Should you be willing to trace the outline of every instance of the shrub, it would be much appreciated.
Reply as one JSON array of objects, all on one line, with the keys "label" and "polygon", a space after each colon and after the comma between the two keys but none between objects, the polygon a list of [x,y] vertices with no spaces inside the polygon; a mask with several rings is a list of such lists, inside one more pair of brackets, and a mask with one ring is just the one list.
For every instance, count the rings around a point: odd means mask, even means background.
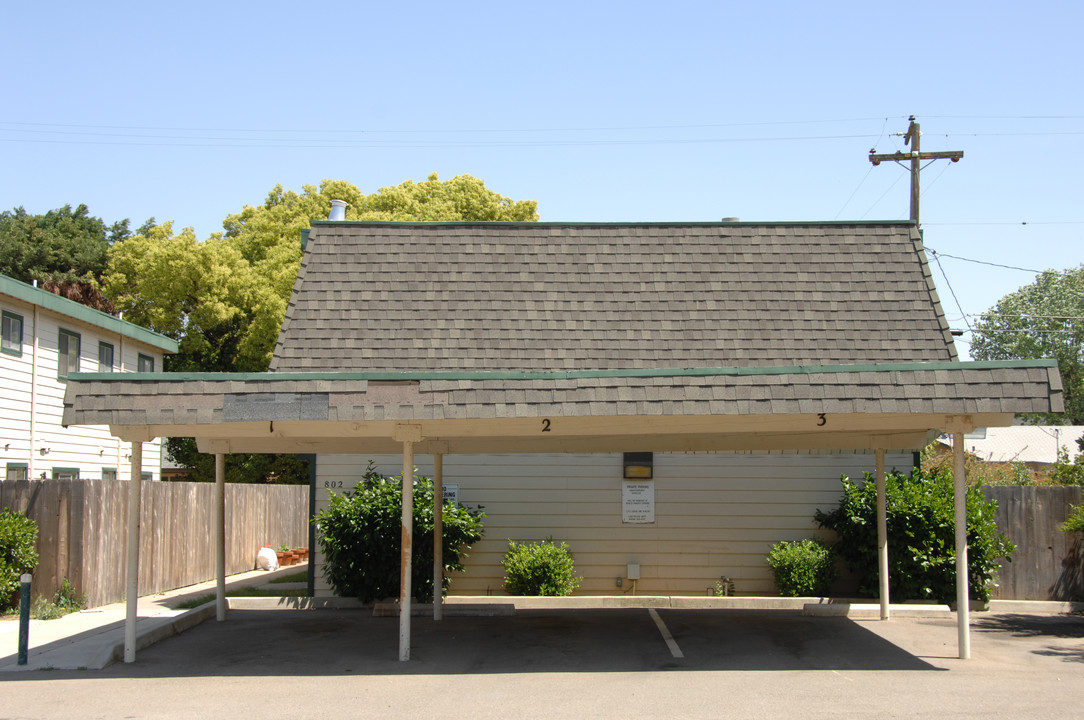
[{"label": "shrub", "polygon": [[[886,475],[886,499],[890,594],[895,599],[929,599],[941,602],[955,602],[955,528],[952,474],[944,469],[925,471],[916,470],[909,476],[894,472]],[[876,493],[874,478],[868,473],[862,487],[845,477],[842,481],[844,493],[839,507],[829,513],[817,510],[816,519],[821,526],[835,531],[840,539],[834,548],[859,578],[859,593],[875,597],[878,592]],[[968,586],[970,599],[987,601],[1001,558],[1010,559],[1015,547],[1004,534],[998,532],[994,516],[997,502],[984,500],[980,488],[972,486],[966,489],[967,536],[969,568]]]},{"label": "shrub", "polygon": [[509,539],[509,548],[502,560],[504,571],[504,587],[511,595],[532,596],[567,596],[579,587],[581,578],[574,574],[574,558],[566,543],[557,544],[551,538],[537,543],[518,543]]},{"label": "shrub", "polygon": [[[371,464],[354,490],[341,494],[331,493],[330,506],[314,518],[320,545],[325,557],[324,575],[339,595],[369,602],[398,596],[400,589],[402,493],[401,477],[389,478],[376,473]],[[433,539],[434,493],[432,480],[417,475],[414,480],[413,509],[413,530],[412,593],[420,602],[430,602],[433,596]],[[484,513],[445,501],[442,508],[444,578],[442,592],[446,591],[451,580],[449,572],[463,570],[462,560],[468,556],[465,550],[481,539]]]},{"label": "shrub", "polygon": [[84,595],[78,594],[68,579],[64,578],[60,589],[56,592],[50,601],[40,597],[35,603],[32,610],[33,617],[42,620],[56,619],[85,608],[87,603]]},{"label": "shrub", "polygon": [[18,602],[17,596],[20,589],[20,576],[24,573],[31,572],[38,563],[38,555],[36,548],[38,529],[36,523],[25,515],[6,509],[0,510],[0,608],[10,607]]},{"label": "shrub", "polygon": [[1080,505],[1072,508],[1065,522],[1062,526],[1063,532],[1084,532],[1084,505]]},{"label": "shrub", "polygon": [[790,542],[784,541],[772,546],[767,557],[768,564],[772,567],[776,588],[782,596],[796,597],[807,596],[827,596],[836,577],[835,554],[831,548],[815,540],[805,539],[800,541]]}]

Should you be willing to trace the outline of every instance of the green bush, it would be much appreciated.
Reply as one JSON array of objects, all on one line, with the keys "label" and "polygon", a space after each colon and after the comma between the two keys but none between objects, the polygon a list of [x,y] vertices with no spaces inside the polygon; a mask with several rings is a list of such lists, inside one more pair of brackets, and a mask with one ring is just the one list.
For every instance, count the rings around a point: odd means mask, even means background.
[{"label": "green bush", "polygon": [[38,531],[36,523],[24,515],[5,508],[0,511],[0,608],[11,607],[18,602],[18,593],[20,589],[20,576],[33,570],[39,560],[36,550]]},{"label": "green bush", "polygon": [[[942,602],[956,602],[955,525],[952,474],[943,468],[927,471],[916,470],[909,476],[894,472],[886,475],[886,505],[890,595],[894,600],[927,599]],[[844,493],[839,507],[829,513],[817,510],[816,519],[821,526],[835,531],[840,539],[834,548],[859,578],[859,593],[869,596],[878,595],[876,492],[874,478],[868,472],[862,487],[845,477],[842,481]],[[1015,547],[1004,534],[998,532],[995,520],[996,502],[985,500],[979,487],[971,486],[966,489],[966,506],[969,571],[968,585],[970,599],[985,601],[990,599],[990,588],[995,579],[1000,558],[1010,559]]]},{"label": "green bush", "polygon": [[56,592],[50,601],[39,597],[32,609],[32,614],[34,618],[42,620],[56,619],[85,608],[87,604],[85,596],[78,593],[67,578],[63,578],[61,589]]},{"label": "green bush", "polygon": [[832,549],[822,543],[809,539],[792,542],[784,541],[772,546],[767,557],[768,564],[772,567],[776,588],[782,596],[796,597],[809,596],[827,596],[836,576],[835,555]]},{"label": "green bush", "polygon": [[[338,594],[370,602],[398,596],[400,591],[402,492],[401,478],[389,478],[376,473],[371,464],[356,489],[341,494],[331,493],[330,506],[314,518],[320,546],[325,558],[324,575]],[[413,496],[413,554],[411,579],[413,596],[422,602],[430,602],[433,596],[433,541],[434,493],[432,480],[416,475]],[[481,539],[484,513],[445,501],[442,506],[444,579],[442,593],[448,589],[450,572],[463,570],[462,560],[467,557],[466,550]]]},{"label": "green bush", "polygon": [[1084,505],[1080,505],[1072,508],[1065,523],[1061,527],[1064,532],[1084,532]]},{"label": "green bush", "polygon": [[509,548],[502,560],[504,571],[504,587],[511,595],[530,596],[567,596],[579,587],[581,578],[575,575],[573,556],[566,543],[557,544],[551,538],[537,543],[518,543],[509,539]]}]

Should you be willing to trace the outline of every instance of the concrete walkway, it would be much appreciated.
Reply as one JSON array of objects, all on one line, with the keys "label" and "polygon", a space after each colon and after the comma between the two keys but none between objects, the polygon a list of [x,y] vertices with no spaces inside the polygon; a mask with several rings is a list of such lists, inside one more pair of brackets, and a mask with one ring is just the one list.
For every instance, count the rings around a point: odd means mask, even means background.
[{"label": "concrete walkway", "polygon": [[[44,670],[99,670],[123,659],[126,606],[124,602],[74,613],[55,620],[32,620],[29,629],[29,655],[27,666],[17,665],[18,620],[0,621],[0,653],[0,671]],[[681,610],[716,609],[755,610],[801,610],[805,615],[832,616],[866,620],[879,617],[879,606],[872,602],[826,602],[816,598],[682,597],[626,596],[619,597],[585,596],[558,598],[467,597],[457,595],[446,599],[446,616],[481,616],[510,615],[518,611],[553,609],[570,610],[592,610],[610,608],[664,608]],[[193,609],[178,609],[178,605],[188,600],[214,594],[216,584],[212,581],[138,599],[137,652],[216,616],[213,600]],[[355,608],[377,616],[396,615],[399,609],[396,604],[379,604],[372,608],[346,598],[245,597],[228,599],[231,610]],[[306,563],[271,572],[255,571],[227,577],[227,593],[245,587],[288,589],[306,588],[304,583],[271,583],[275,580],[307,569]],[[1047,615],[1084,611],[1084,603],[1060,603],[993,601],[989,614],[1004,613]],[[900,618],[955,617],[945,605],[891,605],[892,616]],[[415,605],[412,615],[432,615],[431,605]],[[972,614],[973,622],[986,614]]]},{"label": "concrete walkway", "polygon": [[[28,632],[28,665],[17,665],[19,620],[0,620],[0,672],[48,669],[100,669],[123,659],[126,604],[121,602],[74,613],[52,620],[31,620]],[[137,651],[215,617],[214,601],[193,609],[178,609],[181,603],[217,592],[215,580],[195,585],[138,598]],[[295,574],[307,568],[307,564],[299,564],[270,572],[258,570],[227,577],[227,592],[244,587],[264,587],[285,589],[306,588],[305,584],[271,584],[272,580]]]}]

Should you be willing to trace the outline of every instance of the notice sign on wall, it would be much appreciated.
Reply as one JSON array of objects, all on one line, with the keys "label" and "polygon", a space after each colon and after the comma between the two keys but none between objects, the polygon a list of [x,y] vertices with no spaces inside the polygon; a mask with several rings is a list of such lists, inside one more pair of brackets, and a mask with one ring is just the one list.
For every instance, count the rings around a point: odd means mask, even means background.
[{"label": "notice sign on wall", "polygon": [[623,482],[622,493],[622,505],[623,523],[655,523],[655,504],[654,481],[650,481]]},{"label": "notice sign on wall", "polygon": [[450,501],[454,504],[458,504],[459,500],[459,484],[443,484],[443,501],[446,502]]}]

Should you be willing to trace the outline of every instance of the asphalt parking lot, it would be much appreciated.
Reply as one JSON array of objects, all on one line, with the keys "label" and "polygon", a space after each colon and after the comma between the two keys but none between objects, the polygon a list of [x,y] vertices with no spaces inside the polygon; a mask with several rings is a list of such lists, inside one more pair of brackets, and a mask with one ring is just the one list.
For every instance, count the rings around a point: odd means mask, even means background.
[{"label": "asphalt parking lot", "polygon": [[140,652],[136,664],[119,664],[97,671],[40,671],[0,676],[0,718],[231,717],[242,713],[260,718],[339,717],[468,717],[472,718],[613,717],[689,718],[694,717],[988,717],[1005,714],[1031,718],[1081,717],[1084,692],[1084,616],[987,614],[972,616],[972,660],[957,660],[955,617],[901,618],[886,622],[804,616],[798,611],[658,609],[626,609],[524,610],[502,617],[413,618],[412,660],[398,662],[398,619],[355,610],[231,610],[226,623],[210,621]]}]

